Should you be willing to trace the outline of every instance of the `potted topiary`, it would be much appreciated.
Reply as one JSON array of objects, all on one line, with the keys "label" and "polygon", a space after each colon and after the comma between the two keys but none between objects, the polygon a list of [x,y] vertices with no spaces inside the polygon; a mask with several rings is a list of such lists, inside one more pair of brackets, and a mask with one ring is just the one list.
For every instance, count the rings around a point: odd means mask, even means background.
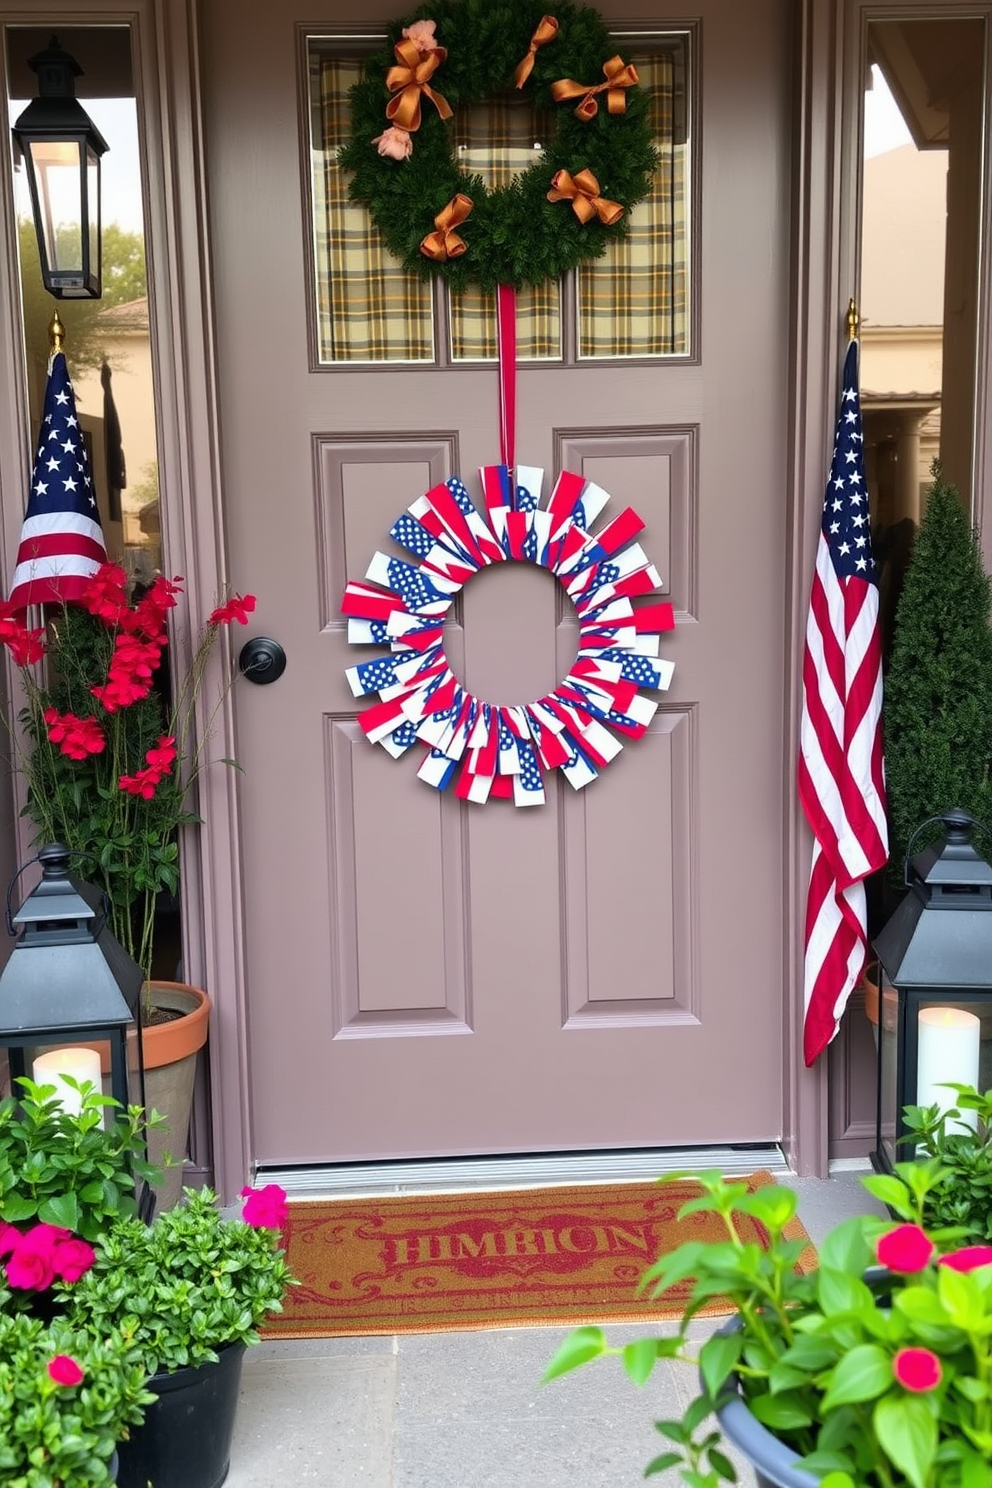
[{"label": "potted topiary", "polygon": [[258,1340],[257,1328],[267,1315],[279,1310],[290,1275],[275,1232],[286,1223],[285,1193],[272,1185],[246,1196],[243,1219],[225,1218],[210,1191],[185,1190],[184,1203],[158,1216],[150,1227],[129,1217],[112,1222],[95,1243],[93,1264],[74,1282],[58,1283],[69,1323],[91,1335],[118,1326],[140,1353],[155,1398],[142,1424],[120,1447],[119,1488],[215,1488],[227,1474],[245,1346]]},{"label": "potted topiary", "polygon": [[[548,1379],[607,1354],[618,1355],[632,1380],[643,1385],[659,1359],[683,1359],[698,1372],[700,1392],[678,1419],[655,1422],[668,1447],[645,1469],[648,1476],[677,1466],[689,1488],[712,1488],[737,1476],[720,1443],[725,1435],[749,1458],[762,1488],[808,1488],[821,1478],[827,1488],[988,1488],[992,1477],[992,1245],[961,1245],[949,1233],[928,1235],[922,1226],[929,1192],[939,1180],[939,1162],[897,1164],[896,1174],[865,1178],[865,1185],[901,1222],[859,1216],[839,1224],[820,1245],[818,1270],[801,1273],[795,1268],[805,1241],[786,1238],[798,1203],[793,1189],[772,1186],[749,1193],[746,1186],[709,1173],[694,1174],[705,1192],[681,1208],[680,1216],[709,1209],[723,1217],[728,1239],[714,1243],[687,1242],[649,1268],[641,1285],[656,1295],[693,1277],[678,1331],[611,1348],[600,1328],[582,1327],[569,1335],[545,1372]],[[718,1298],[729,1300],[732,1318],[707,1339],[694,1338],[692,1324],[700,1310]],[[758,1219],[768,1232],[768,1247],[741,1241],[733,1221],[739,1212]]]},{"label": "potted topiary", "polygon": [[[914,543],[896,613],[893,647],[884,685],[884,730],[891,876],[901,885],[907,846],[918,825],[950,809],[961,808],[982,822],[992,822],[992,584],[984,569],[977,532],[971,524],[956,488],[943,480],[939,462],[935,460],[924,512]],[[921,837],[916,848],[921,851],[940,834],[939,821],[929,837]]]},{"label": "potted topiary", "polygon": [[[892,648],[884,680],[883,721],[889,845],[889,865],[869,883],[869,935],[874,936],[891,917],[903,893],[906,850],[917,826],[950,809],[961,808],[981,822],[992,823],[992,581],[984,570],[978,536],[955,487],[943,480],[940,462],[935,460],[921,523],[915,537],[895,612]],[[865,978],[866,1008],[873,1024],[878,1025],[879,994],[876,963],[870,960]],[[939,835],[940,823],[917,841],[921,851]]]}]

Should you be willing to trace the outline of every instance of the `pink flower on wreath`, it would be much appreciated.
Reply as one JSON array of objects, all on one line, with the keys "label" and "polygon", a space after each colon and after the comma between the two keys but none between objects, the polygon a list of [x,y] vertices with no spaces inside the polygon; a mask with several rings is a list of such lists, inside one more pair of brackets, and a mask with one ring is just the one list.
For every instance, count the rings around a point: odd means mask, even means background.
[{"label": "pink flower on wreath", "polygon": [[880,1237],[876,1249],[876,1255],[880,1264],[897,1273],[910,1274],[925,1270],[935,1252],[934,1244],[919,1226],[912,1224],[901,1224]]},{"label": "pink flower on wreath", "polygon": [[435,36],[436,22],[432,20],[420,20],[403,29],[402,36],[415,44],[420,53],[429,53],[437,49],[438,44]]},{"label": "pink flower on wreath", "polygon": [[908,1347],[900,1350],[893,1356],[892,1367],[894,1378],[907,1390],[914,1393],[923,1393],[931,1391],[939,1385],[942,1375],[940,1359],[929,1349],[922,1347]]},{"label": "pink flower on wreath", "polygon": [[981,1266],[992,1265],[992,1246],[986,1245],[975,1245],[959,1249],[940,1258],[939,1264],[960,1272],[968,1272]]},{"label": "pink flower on wreath", "polygon": [[61,1354],[53,1357],[49,1362],[47,1368],[49,1376],[57,1384],[70,1387],[80,1384],[84,1378],[84,1372],[79,1365],[71,1356]]},{"label": "pink flower on wreath", "polygon": [[286,1225],[288,1218],[288,1209],[285,1191],[279,1185],[269,1184],[258,1190],[247,1187],[242,1190],[240,1195],[245,1201],[243,1207],[243,1217],[246,1223],[256,1228],[283,1229]]},{"label": "pink flower on wreath", "polygon": [[390,126],[381,134],[373,139],[372,143],[377,146],[379,155],[397,160],[404,160],[410,157],[413,151],[412,139],[410,133],[406,130],[396,126]]}]

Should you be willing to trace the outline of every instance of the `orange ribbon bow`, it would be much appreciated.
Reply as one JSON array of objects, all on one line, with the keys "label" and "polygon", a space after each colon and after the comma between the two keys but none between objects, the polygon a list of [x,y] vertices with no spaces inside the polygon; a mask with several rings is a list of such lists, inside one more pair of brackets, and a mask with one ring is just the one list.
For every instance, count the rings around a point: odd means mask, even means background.
[{"label": "orange ribbon bow", "polygon": [[624,64],[619,54],[602,65],[607,81],[596,85],[585,85],[569,79],[560,80],[552,84],[552,96],[555,102],[566,101],[577,97],[581,99],[575,111],[579,118],[588,121],[598,113],[597,94],[606,91],[608,112],[612,114],[624,113],[626,109],[625,89],[639,84],[639,76],[633,64]]},{"label": "orange ribbon bow", "polygon": [[558,171],[552,180],[552,188],[547,194],[548,200],[554,202],[569,200],[576,215],[584,226],[596,215],[606,226],[613,226],[623,215],[625,210],[621,204],[605,199],[599,195],[599,182],[588,168],[578,172],[574,178],[564,169]]},{"label": "orange ribbon bow", "polygon": [[455,230],[470,214],[474,205],[470,197],[457,193],[434,219],[436,230],[425,237],[420,245],[420,251],[430,259],[439,262],[458,257],[465,253],[467,245]]},{"label": "orange ribbon bow", "polygon": [[422,54],[414,42],[408,39],[394,45],[394,53],[398,64],[390,68],[386,77],[386,85],[389,92],[399,95],[391,99],[386,109],[387,119],[398,127],[414,133],[421,125],[421,94],[433,102],[441,118],[448,119],[452,117],[452,110],[442,95],[433,91],[429,84],[430,79],[447,56],[446,48],[439,48]]},{"label": "orange ribbon bow", "polygon": [[552,16],[545,15],[536,29],[531,39],[528,52],[518,65],[514,73],[513,80],[515,87],[519,89],[523,87],[529,78],[533,69],[537,49],[555,39],[558,35],[559,25],[557,19]]}]

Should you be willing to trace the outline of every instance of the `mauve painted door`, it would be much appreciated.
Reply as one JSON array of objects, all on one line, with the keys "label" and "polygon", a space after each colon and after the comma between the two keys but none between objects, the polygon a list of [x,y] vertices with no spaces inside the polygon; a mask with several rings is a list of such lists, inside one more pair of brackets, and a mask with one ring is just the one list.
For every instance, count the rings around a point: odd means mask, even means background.
[{"label": "mauve painted door", "polygon": [[[519,377],[517,456],[527,463],[582,472],[647,518],[643,544],[661,570],[679,625],[662,643],[677,672],[651,729],[582,793],[554,783],[544,808],[470,807],[419,782],[410,756],[396,762],[363,738],[343,671],[362,656],[347,646],[338,604],[347,578],[359,578],[398,514],[434,482],[499,460],[494,370],[308,370],[304,200],[300,171],[298,61],[302,34],[290,8],[251,0],[204,0],[204,98],[219,359],[225,520],[233,583],[260,596],[252,633],[273,635],[288,653],[287,673],[271,687],[238,686],[236,706],[244,823],[244,902],[249,978],[248,1058],[254,1155],[263,1164],[306,1163],[421,1155],[760,1141],[781,1133],[783,705],[786,434],[782,390],[789,303],[790,10],[787,0],[701,0],[695,80],[701,90],[700,209],[695,213],[701,334],[698,362],[523,369]],[[569,664],[576,632],[553,578],[521,564],[470,581],[448,651],[470,687],[497,701],[520,701],[551,688]],[[315,2],[299,14],[310,30],[389,17],[393,6]],[[608,0],[605,14],[659,28],[683,9]]]}]

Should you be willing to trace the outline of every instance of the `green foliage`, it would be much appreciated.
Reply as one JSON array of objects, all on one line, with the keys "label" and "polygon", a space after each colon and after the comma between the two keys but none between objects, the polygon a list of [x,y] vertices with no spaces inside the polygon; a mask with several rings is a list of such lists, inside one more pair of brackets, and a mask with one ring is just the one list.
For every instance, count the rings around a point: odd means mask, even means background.
[{"label": "green foliage", "polygon": [[54,1097],[55,1087],[22,1080],[23,1094],[0,1100],[0,1221],[21,1226],[37,1221],[68,1229],[92,1242],[113,1218],[136,1213],[135,1175],[154,1181],[158,1174],[144,1159],[146,1130],[159,1127],[163,1120],[153,1112],[146,1122],[142,1108],[133,1106],[124,1111],[117,1102],[86,1086],[83,1090],[81,1112],[70,1116]]},{"label": "green foliage", "polygon": [[269,1313],[278,1312],[290,1275],[273,1231],[222,1217],[211,1192],[185,1190],[185,1203],[158,1216],[150,1228],[135,1219],[120,1218],[96,1241],[96,1262],[77,1282],[64,1288],[70,1322],[96,1334],[116,1324],[140,1353],[149,1374],[214,1361],[221,1346],[234,1342],[253,1343],[257,1338],[257,1327]]},{"label": "green foliage", "polygon": [[[709,1173],[694,1174],[704,1193],[679,1211],[720,1215],[728,1238],[713,1243],[688,1242],[658,1260],[643,1277],[642,1288],[656,1297],[691,1277],[692,1284],[677,1331],[611,1347],[600,1329],[580,1328],[567,1337],[545,1372],[549,1380],[602,1356],[619,1356],[634,1383],[644,1384],[657,1358],[677,1358],[693,1366],[701,1388],[680,1419],[655,1422],[670,1447],[647,1466],[646,1477],[677,1466],[689,1488],[713,1488],[736,1477],[710,1418],[739,1393],[753,1416],[802,1459],[798,1466],[832,1488],[992,1488],[992,1249],[959,1254],[956,1265],[942,1265],[919,1228],[945,1181],[937,1159],[922,1163],[900,1163],[895,1174],[865,1181],[906,1222],[902,1228],[864,1215],[844,1221],[827,1236],[820,1249],[818,1270],[802,1274],[795,1269],[802,1243],[787,1237],[797,1201],[791,1189],[771,1188],[748,1194],[746,1186]],[[700,1309],[717,1297],[729,1299],[735,1317],[702,1342],[692,1324]],[[741,1240],[734,1217],[745,1214],[759,1218],[769,1235],[767,1248]],[[938,1371],[936,1383],[921,1384],[911,1369],[921,1353]],[[882,1238],[890,1269],[872,1268]]]},{"label": "green foliage", "polygon": [[[555,133],[533,166],[502,189],[489,191],[481,177],[460,172],[452,150],[452,122],[445,124],[430,101],[423,99],[421,127],[413,134],[413,154],[403,162],[380,156],[372,141],[389,125],[384,112],[390,98],[385,82],[402,29],[418,19],[435,20],[437,41],[448,53],[430,83],[456,111],[511,87],[514,72],[547,8],[541,0],[429,0],[409,16],[388,25],[389,45],[367,60],[364,78],[350,92],[351,138],[338,157],[343,168],[352,173],[350,195],[367,206],[390,251],[412,272],[426,278],[438,273],[457,287],[476,281],[488,290],[499,284],[519,286],[555,279],[584,260],[601,256],[609,242],[626,233],[626,216],[610,228],[595,218],[583,226],[567,202],[550,203],[546,196],[556,171],[592,170],[604,198],[620,203],[628,212],[647,193],[657,160],[647,117],[649,99],[641,87],[627,89],[625,113],[610,114],[602,97],[596,117],[584,122],[575,115],[575,102],[553,103],[551,83],[568,78],[591,85],[604,81],[603,66],[618,50],[597,10],[564,2],[553,10],[560,27],[557,39],[539,48],[524,95],[549,112]],[[465,255],[436,264],[421,254],[420,243],[434,227],[434,216],[459,192],[472,198],[473,212],[459,231],[467,246]]]},{"label": "green foliage", "polygon": [[[139,1352],[112,1324],[100,1336],[71,1327],[63,1318],[46,1325],[40,1318],[4,1312],[0,1294],[0,1480],[8,1488],[95,1488],[112,1482],[107,1466],[127,1427],[141,1422],[145,1407],[156,1398],[145,1389],[146,1375]],[[57,1383],[48,1372],[49,1363],[59,1356],[67,1356],[82,1369],[83,1380],[73,1387]]]},{"label": "green foliage", "polygon": [[[923,1219],[930,1231],[949,1228],[973,1242],[992,1242],[992,1091],[981,1093],[971,1086],[954,1083],[951,1088],[957,1091],[955,1107],[942,1113],[937,1105],[925,1107],[912,1106],[904,1108],[904,1119],[911,1136],[907,1139],[916,1145],[937,1165],[937,1180],[927,1196]],[[957,1120],[962,1112],[973,1112],[976,1125],[975,1130],[964,1129]]]},{"label": "green foliage", "polygon": [[[884,691],[885,753],[892,875],[902,883],[905,854],[912,834],[926,819],[957,806],[985,824],[992,822],[992,630],[992,584],[983,567],[977,534],[970,525],[955,487],[945,483],[935,461],[931,487],[897,609],[893,648]],[[939,825],[919,839],[915,850],[921,850],[940,835]]]}]

